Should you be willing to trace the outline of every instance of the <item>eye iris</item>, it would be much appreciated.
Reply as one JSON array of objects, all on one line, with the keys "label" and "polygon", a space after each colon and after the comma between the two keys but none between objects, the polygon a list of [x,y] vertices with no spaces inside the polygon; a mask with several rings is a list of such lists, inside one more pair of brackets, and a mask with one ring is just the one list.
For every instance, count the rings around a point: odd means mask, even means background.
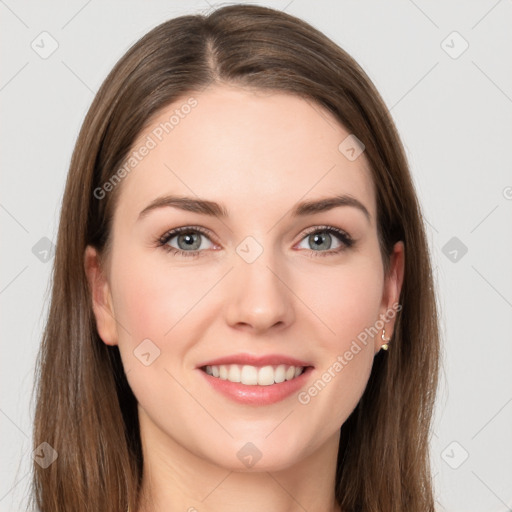
[{"label": "eye iris", "polygon": [[178,237],[178,246],[182,247],[180,243],[181,240],[185,240],[185,245],[186,243],[185,249],[191,249],[195,250],[199,248],[200,246],[200,236],[199,234],[195,234],[187,233],[188,234],[183,234],[179,236]]},{"label": "eye iris", "polygon": [[[316,247],[317,248],[328,249],[329,247],[328,248],[324,242],[323,245],[321,239],[326,239],[330,241],[330,235],[326,233],[325,235],[319,234],[320,233],[316,233],[310,236],[310,241],[311,239],[315,242],[313,242]],[[317,242],[320,240],[320,243]],[[331,243],[327,244],[327,245],[331,245],[329,244]]]}]

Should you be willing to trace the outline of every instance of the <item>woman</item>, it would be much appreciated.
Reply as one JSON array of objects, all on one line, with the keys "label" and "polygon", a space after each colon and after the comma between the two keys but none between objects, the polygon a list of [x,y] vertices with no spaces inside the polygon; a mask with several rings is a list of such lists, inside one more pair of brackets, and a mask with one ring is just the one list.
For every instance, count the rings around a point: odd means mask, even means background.
[{"label": "woman", "polygon": [[429,463],[429,429],[437,385],[439,348],[438,322],[429,255],[421,214],[400,140],[387,109],[368,77],[352,58],[322,34],[298,18],[265,7],[236,5],[220,8],[209,15],[177,17],[153,29],[121,58],[100,88],[84,122],[72,158],[62,208],[55,260],[51,305],[40,354],[34,444],[52,453],[51,464],[34,463],[34,499],[40,511],[72,510],[153,511],[195,510],[432,511],[435,507]]}]

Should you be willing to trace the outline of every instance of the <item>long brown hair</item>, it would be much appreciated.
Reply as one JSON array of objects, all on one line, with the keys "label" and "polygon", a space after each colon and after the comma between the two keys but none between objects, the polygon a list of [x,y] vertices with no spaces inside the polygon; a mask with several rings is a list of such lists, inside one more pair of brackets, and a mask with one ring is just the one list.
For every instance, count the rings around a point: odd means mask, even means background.
[{"label": "long brown hair", "polygon": [[90,244],[104,254],[111,238],[111,220],[121,184],[103,198],[94,193],[121,167],[137,137],[155,115],[169,104],[212,83],[230,83],[257,89],[289,92],[330,110],[343,126],[363,142],[376,190],[379,241],[385,270],[389,269],[389,256],[396,240],[405,242],[405,269],[400,301],[402,308],[396,323],[389,351],[376,354],[368,385],[358,405],[341,428],[336,480],[336,498],[344,512],[389,512],[434,511],[434,500],[429,457],[430,427],[438,381],[439,349],[438,313],[424,225],[402,145],[387,108],[366,73],[342,48],[305,22],[283,12],[255,5],[230,5],[204,15],[181,16],[155,27],[126,52],[102,84],[85,118],[72,157],[63,200],[54,264],[51,303],[38,361],[34,446],[47,442],[59,455],[46,469],[34,462],[33,499],[41,512],[97,510],[123,512],[137,509],[141,486],[143,463],[136,403],[124,373],[117,347],[104,344],[97,333],[84,266],[84,249]]}]

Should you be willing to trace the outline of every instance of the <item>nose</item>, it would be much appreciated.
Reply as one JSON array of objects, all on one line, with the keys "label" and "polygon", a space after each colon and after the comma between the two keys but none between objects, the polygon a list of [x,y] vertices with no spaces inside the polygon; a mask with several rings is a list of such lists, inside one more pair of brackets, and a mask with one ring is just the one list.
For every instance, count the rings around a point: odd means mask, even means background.
[{"label": "nose", "polygon": [[270,251],[264,251],[255,262],[248,263],[242,259],[237,260],[226,285],[228,300],[226,307],[226,321],[232,327],[256,333],[262,333],[272,329],[282,329],[294,322],[295,316],[293,301],[294,296],[283,269],[276,267],[275,259],[270,256]]}]

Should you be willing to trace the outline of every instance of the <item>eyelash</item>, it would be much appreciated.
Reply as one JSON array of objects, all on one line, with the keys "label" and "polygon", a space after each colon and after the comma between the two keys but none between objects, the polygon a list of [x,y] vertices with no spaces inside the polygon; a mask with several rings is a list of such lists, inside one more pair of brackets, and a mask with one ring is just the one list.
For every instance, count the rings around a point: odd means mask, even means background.
[{"label": "eyelash", "polygon": [[[209,238],[210,232],[199,226],[185,226],[173,229],[167,232],[156,240],[157,246],[161,247],[166,251],[176,256],[195,257],[199,257],[204,250],[184,251],[168,245],[168,242],[177,235],[185,233],[200,233]],[[335,235],[344,246],[333,250],[323,251],[312,251],[310,257],[320,257],[338,254],[354,245],[355,241],[345,232],[333,226],[326,225],[324,226],[317,226],[309,229],[303,234],[303,238],[316,233],[327,233]]]}]

